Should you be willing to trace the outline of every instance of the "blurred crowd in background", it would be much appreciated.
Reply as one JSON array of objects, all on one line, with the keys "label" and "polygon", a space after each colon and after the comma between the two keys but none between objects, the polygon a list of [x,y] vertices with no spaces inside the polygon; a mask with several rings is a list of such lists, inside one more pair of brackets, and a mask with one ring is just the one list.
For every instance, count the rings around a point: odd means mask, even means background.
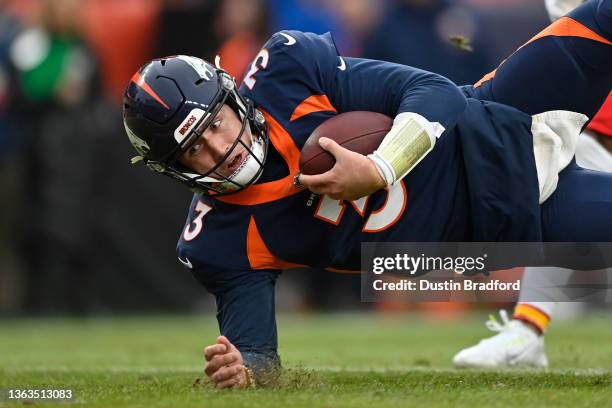
[{"label": "blurred crowd in background", "polygon": [[[143,166],[130,166],[130,159],[134,154],[124,133],[121,115],[121,93],[134,72],[149,58],[186,53],[212,61],[219,54],[222,66],[240,80],[245,68],[271,33],[283,29],[333,33],[341,55],[379,59],[402,63],[443,74],[459,84],[473,83],[548,23],[543,1],[517,0],[0,0],[0,247],[0,314],[93,314],[152,311],[191,311],[212,308],[212,300],[178,261],[174,250],[187,214],[191,193],[175,181],[150,174]],[[313,270],[284,273],[278,292],[280,310],[327,310],[371,307],[359,302],[359,277]],[[444,311],[467,307],[439,304],[417,307]]]}]

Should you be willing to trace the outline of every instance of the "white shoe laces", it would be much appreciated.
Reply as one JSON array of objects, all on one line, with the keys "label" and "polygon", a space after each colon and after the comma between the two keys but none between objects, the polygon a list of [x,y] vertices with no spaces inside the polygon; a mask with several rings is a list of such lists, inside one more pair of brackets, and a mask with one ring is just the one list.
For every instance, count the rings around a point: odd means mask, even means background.
[{"label": "white shoe laces", "polygon": [[489,315],[489,319],[485,323],[486,328],[491,331],[500,333],[508,330],[512,327],[510,325],[510,321],[507,311],[503,309],[499,311],[499,315],[501,319],[502,323],[500,324],[497,320],[493,314]]}]

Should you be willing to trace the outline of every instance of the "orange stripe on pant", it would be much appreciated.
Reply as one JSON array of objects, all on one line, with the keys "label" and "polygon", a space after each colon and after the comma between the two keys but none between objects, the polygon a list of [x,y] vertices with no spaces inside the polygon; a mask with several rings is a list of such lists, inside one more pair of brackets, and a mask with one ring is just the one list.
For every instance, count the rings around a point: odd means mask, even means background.
[{"label": "orange stripe on pant", "polygon": [[[562,17],[547,27],[516,50],[515,52],[538,39],[549,36],[568,37],[576,37],[588,39],[610,45],[612,45],[612,43],[606,39],[570,17]],[[479,87],[485,82],[494,78],[497,70],[497,69],[482,77],[473,87]],[[498,67],[502,65],[507,60],[504,60]]]}]

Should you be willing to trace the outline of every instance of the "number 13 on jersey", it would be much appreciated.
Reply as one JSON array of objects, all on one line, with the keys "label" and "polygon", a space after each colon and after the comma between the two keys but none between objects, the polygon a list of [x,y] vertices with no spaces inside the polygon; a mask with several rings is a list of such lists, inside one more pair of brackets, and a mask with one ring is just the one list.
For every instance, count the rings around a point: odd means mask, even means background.
[{"label": "number 13 on jersey", "polygon": [[[400,218],[405,210],[407,199],[407,193],[404,183],[401,181],[387,189],[387,196],[386,200],[382,206],[371,213],[365,223],[362,229],[363,232],[373,233],[382,231],[394,225]],[[320,200],[314,215],[317,218],[338,226],[347,206],[347,202],[332,199],[327,196],[322,196]],[[360,216],[364,217],[369,196],[349,202]]]}]

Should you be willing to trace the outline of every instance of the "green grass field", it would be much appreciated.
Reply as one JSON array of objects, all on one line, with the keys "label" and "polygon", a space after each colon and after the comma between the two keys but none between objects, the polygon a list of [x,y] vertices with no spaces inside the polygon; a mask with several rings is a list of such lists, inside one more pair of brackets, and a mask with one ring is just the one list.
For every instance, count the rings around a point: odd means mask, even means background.
[{"label": "green grass field", "polygon": [[[0,388],[73,388],[76,394],[75,404],[100,407],[188,407],[301,407],[324,406],[330,407],[465,406],[572,406],[612,406],[612,319],[602,315],[554,325],[546,342],[552,367],[546,371],[476,371],[452,369],[450,359],[456,351],[489,333],[483,326],[484,315],[476,315],[464,321],[431,322],[414,318],[386,317],[378,315],[340,315],[284,316],[279,318],[280,350],[286,371],[279,386],[272,389],[242,390],[216,390],[208,385],[193,386],[197,378],[203,378],[201,348],[216,337],[216,324],[211,318],[191,317],[135,317],[116,319],[90,319],[0,320]],[[26,406],[21,402],[11,404],[3,401],[0,406]],[[58,406],[56,402],[43,404],[36,401],[35,406]]]}]

